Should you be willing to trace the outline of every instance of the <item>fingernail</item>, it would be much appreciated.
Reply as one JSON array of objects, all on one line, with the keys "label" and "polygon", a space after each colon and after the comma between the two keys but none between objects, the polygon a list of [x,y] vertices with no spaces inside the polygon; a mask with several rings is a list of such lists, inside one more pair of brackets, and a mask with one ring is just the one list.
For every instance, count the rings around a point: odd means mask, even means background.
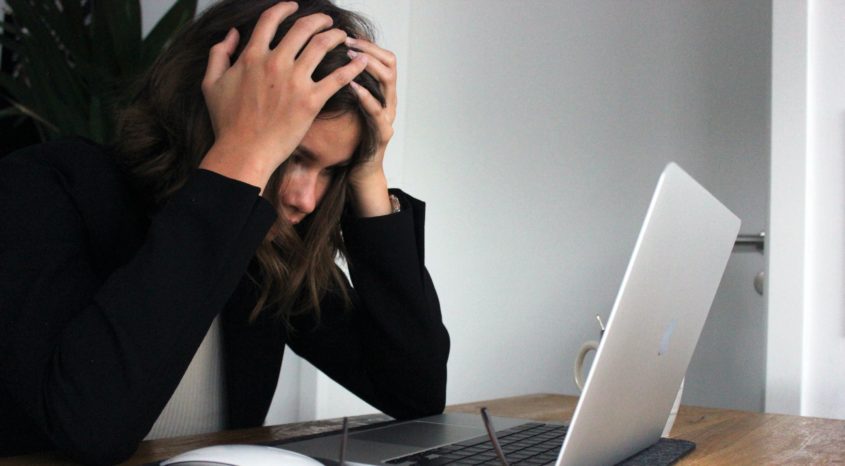
[{"label": "fingernail", "polygon": [[350,46],[355,44],[356,43],[355,39],[351,37],[347,37],[345,40],[346,45]]},{"label": "fingernail", "polygon": [[353,59],[359,55],[359,53],[351,49],[347,51],[347,55],[351,58]]},{"label": "fingernail", "polygon": [[354,81],[352,81],[349,83],[351,87],[352,87],[356,90],[359,90],[361,86],[356,82]]}]

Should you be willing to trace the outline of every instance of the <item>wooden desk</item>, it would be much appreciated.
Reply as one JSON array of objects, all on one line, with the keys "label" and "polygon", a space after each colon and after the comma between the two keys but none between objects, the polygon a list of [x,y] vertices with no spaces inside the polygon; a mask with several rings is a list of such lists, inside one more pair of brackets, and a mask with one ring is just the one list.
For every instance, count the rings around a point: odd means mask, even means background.
[{"label": "wooden desk", "polygon": [[[681,406],[670,436],[694,441],[697,449],[678,463],[684,465],[723,465],[817,464],[845,462],[845,421],[828,419]],[[490,401],[452,406],[448,410],[460,412],[477,412],[478,408],[486,405],[492,415],[527,418],[546,421],[564,421],[571,418],[577,402],[577,397],[557,395],[530,395]]]},{"label": "wooden desk", "polygon": [[[679,463],[683,465],[705,464],[709,465],[816,464],[845,462],[845,421],[815,418],[682,406],[673,428],[672,436],[694,441],[698,448]],[[338,429],[340,424],[338,420],[330,420],[241,430],[144,442],[126,465],[144,464],[202,446],[225,443],[257,443],[277,441],[308,434]],[[529,395],[516,397],[450,406],[446,411],[477,413],[480,406],[487,406],[492,415],[523,418],[544,421],[565,421],[571,418],[577,401],[576,397],[560,395]],[[37,464],[66,465],[73,464],[52,453],[0,459],[0,465],[30,465]],[[384,416],[360,416],[351,421],[353,426],[384,420]]]}]

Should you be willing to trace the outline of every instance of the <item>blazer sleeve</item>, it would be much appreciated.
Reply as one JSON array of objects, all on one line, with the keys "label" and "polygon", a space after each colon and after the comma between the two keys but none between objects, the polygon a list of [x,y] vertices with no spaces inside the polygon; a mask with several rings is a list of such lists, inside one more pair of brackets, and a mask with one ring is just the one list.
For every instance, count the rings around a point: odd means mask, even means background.
[{"label": "blazer sleeve", "polygon": [[340,299],[332,295],[324,301],[319,322],[310,317],[295,319],[295,332],[287,339],[291,348],[333,379],[375,407],[398,419],[413,418],[442,412],[445,405],[447,371],[446,367],[450,343],[448,333],[442,321],[438,297],[424,262],[424,204],[399,191],[393,191],[403,203],[401,212],[381,217],[356,219],[348,218],[344,221],[343,232],[352,284],[352,309],[345,309]]},{"label": "blazer sleeve", "polygon": [[[223,307],[276,216],[272,207],[258,196],[258,189],[207,171],[197,170],[183,187],[154,216],[139,249],[122,266],[105,277],[98,276],[91,259],[96,244],[91,243],[79,210],[80,196],[69,194],[70,186],[77,182],[54,168],[31,161],[27,156],[5,161],[0,172],[0,216],[6,220],[0,231],[0,390],[8,403],[36,426],[52,445],[87,464],[113,464],[132,454],[172,394],[215,316]],[[96,196],[109,193],[87,193]]]}]

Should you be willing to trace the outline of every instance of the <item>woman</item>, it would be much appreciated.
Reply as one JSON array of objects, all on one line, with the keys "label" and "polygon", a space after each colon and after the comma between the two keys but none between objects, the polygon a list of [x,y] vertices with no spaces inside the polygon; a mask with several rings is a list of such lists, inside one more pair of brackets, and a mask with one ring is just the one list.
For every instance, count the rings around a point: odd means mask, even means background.
[{"label": "woman", "polygon": [[[86,463],[115,463],[129,456],[145,436],[176,435],[261,425],[271,402],[285,344],[362,398],[395,418],[429,415],[443,410],[449,342],[432,283],[423,263],[424,204],[399,191],[387,191],[382,162],[396,108],[394,58],[371,42],[364,21],[324,0],[293,2],[227,0],[214,6],[183,31],[154,65],[122,117],[118,146],[106,149],[81,140],[42,144],[7,157],[0,164],[0,211],[6,221],[0,232],[0,453],[7,455],[57,448]],[[338,253],[347,257],[352,287],[333,262]]]}]

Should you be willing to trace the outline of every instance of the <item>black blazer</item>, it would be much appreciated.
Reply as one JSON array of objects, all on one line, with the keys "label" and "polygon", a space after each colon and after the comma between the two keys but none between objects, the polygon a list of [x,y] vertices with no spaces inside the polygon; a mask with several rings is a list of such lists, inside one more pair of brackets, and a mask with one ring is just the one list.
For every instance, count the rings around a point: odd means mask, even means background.
[{"label": "black blazer", "polygon": [[247,273],[255,251],[277,216],[274,209],[252,186],[200,169],[155,214],[149,215],[109,152],[87,141],[77,140],[36,145],[0,160],[0,391],[0,456],[57,448],[86,463],[115,463],[131,455],[151,427],[175,389],[215,316],[221,313],[229,427],[261,426],[274,392],[285,344],[370,404],[397,418],[409,418],[441,412],[444,406],[449,337],[441,319],[439,303],[424,262],[424,204],[398,191],[403,211],[388,216],[365,219],[344,218],[342,226],[352,284],[352,309],[347,310],[338,296],[330,294],[323,298],[319,323],[312,315],[294,318],[292,332],[265,311],[254,324],[247,321],[258,291]]}]

